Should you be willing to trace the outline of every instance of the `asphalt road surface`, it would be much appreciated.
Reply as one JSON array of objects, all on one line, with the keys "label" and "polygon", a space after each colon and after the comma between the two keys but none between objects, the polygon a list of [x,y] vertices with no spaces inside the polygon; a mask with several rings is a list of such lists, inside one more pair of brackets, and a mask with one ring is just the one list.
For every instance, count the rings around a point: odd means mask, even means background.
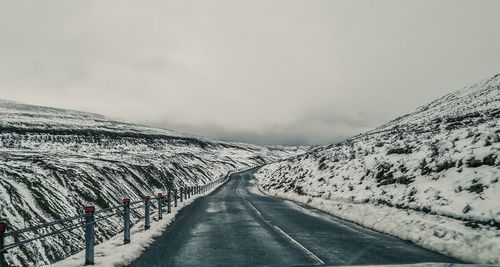
[{"label": "asphalt road surface", "polygon": [[156,240],[131,266],[293,266],[402,264],[432,262],[458,263],[456,260],[419,247],[409,242],[370,230],[327,214],[312,208],[276,198],[260,194],[253,178],[253,170],[232,175],[228,182],[208,196],[199,199],[183,209],[161,237]]}]

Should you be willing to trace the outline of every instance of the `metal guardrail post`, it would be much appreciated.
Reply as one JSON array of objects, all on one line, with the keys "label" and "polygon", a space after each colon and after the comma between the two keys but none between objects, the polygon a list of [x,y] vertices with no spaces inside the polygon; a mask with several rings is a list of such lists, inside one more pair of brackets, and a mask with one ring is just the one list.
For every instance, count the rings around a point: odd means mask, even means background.
[{"label": "metal guardrail post", "polygon": [[151,221],[150,216],[150,196],[144,196],[145,212],[145,222],[144,226],[145,230],[151,229],[150,228]]},{"label": "metal guardrail post", "polygon": [[167,213],[171,213],[171,203],[172,193],[171,189],[168,189],[167,194]]},{"label": "metal guardrail post", "polygon": [[93,206],[86,206],[88,207],[84,207],[85,217],[85,265],[94,265],[94,241],[95,236],[94,231],[94,222],[95,224],[94,217],[95,207]]},{"label": "metal guardrail post", "polygon": [[174,207],[178,208],[177,207],[177,189],[174,189]]},{"label": "metal guardrail post", "polygon": [[[85,265],[94,265],[95,229],[95,206],[84,206],[84,214],[85,222],[84,227],[85,249]],[[168,189],[167,209],[169,214],[171,212],[172,198],[173,195],[174,206],[178,207],[178,199],[181,202],[190,198],[197,194],[205,193],[211,188],[215,187],[216,183],[222,182],[222,178],[215,180],[203,185],[198,185],[178,188],[180,190],[174,189],[172,194],[172,189]],[[124,238],[124,244],[130,243],[130,232],[131,228],[130,213],[130,198],[124,198],[123,201]],[[6,263],[3,250],[5,246],[5,239],[6,223],[0,222],[0,267],[5,267]],[[150,229],[151,225],[151,196],[144,196],[145,214],[145,230]],[[164,199],[162,193],[158,193],[158,219],[161,221],[163,212],[163,203]],[[70,219],[82,218],[82,216],[80,215]],[[58,221],[54,221],[46,225],[52,225]],[[113,210],[117,207],[113,207],[104,210]]]},{"label": "metal guardrail post", "polygon": [[124,198],[123,201],[123,206],[124,210],[123,214],[124,230],[124,244],[126,244],[130,243],[130,199],[128,198]]},{"label": "metal guardrail post", "polygon": [[158,193],[157,197],[158,201],[158,220],[162,220],[163,216],[162,217],[163,213],[163,205],[162,207],[163,203],[162,200],[163,196],[162,193]]},{"label": "metal guardrail post", "polygon": [[[4,249],[5,241],[5,234],[4,236],[7,227],[6,223],[2,222],[0,222],[0,251]],[[0,252],[0,267],[7,267],[7,264],[5,258],[5,252]]]}]

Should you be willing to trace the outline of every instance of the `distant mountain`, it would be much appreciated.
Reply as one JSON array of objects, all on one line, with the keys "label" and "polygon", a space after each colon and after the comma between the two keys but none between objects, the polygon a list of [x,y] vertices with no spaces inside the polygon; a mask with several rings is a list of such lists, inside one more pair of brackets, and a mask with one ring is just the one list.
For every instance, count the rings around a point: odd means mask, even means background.
[{"label": "distant mountain", "polygon": [[317,148],[308,152],[264,167],[257,174],[261,188],[265,191],[287,192],[314,198],[339,201],[346,203],[370,203],[431,214],[437,214],[450,218],[457,219],[470,227],[494,226],[500,229],[500,144],[500,75],[496,75],[480,82],[451,93],[383,125],[372,131],[359,135],[337,144]]},{"label": "distant mountain", "polygon": [[[0,99],[0,219],[7,221],[11,228],[17,229],[77,214],[85,204],[94,203],[98,209],[120,204],[124,196],[139,200],[144,194],[152,195],[167,188],[206,183],[222,176],[235,169],[253,165],[268,163],[303,152],[301,148],[263,146],[231,142],[224,142],[109,119],[97,114],[30,105]],[[36,266],[61,259],[83,248],[81,235],[64,234],[41,242],[36,242],[11,251],[8,258],[17,265]],[[97,242],[117,234],[120,229],[97,224]],[[120,218],[112,218],[119,225]]]}]

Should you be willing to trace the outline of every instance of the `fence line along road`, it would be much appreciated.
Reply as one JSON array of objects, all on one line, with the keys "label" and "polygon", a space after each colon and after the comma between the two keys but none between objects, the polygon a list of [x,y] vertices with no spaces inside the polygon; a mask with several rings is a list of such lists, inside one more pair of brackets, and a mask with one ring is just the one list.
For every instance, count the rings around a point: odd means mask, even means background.
[{"label": "fence line along road", "polygon": [[[131,227],[130,218],[130,213],[140,208],[144,208],[144,230],[150,229],[151,223],[151,216],[156,214],[158,220],[161,220],[164,212],[171,213],[172,209],[172,201],[174,207],[178,207],[178,202],[182,202],[196,195],[207,193],[211,189],[226,182],[232,173],[248,170],[257,167],[253,166],[244,170],[230,172],[225,176],[210,182],[203,185],[199,185],[167,190],[166,195],[160,193],[153,197],[145,195],[142,200],[131,201],[128,197],[124,198],[122,204],[100,210],[96,210],[94,206],[85,206],[82,214],[28,227],[23,229],[13,230],[7,231],[8,225],[4,222],[0,222],[0,267],[7,267],[5,257],[5,253],[10,250],[37,240],[67,232],[83,228],[85,243],[85,265],[94,265],[94,257],[95,233],[94,227],[96,223],[121,214],[122,215],[124,244],[131,243],[130,231]],[[43,229],[48,230],[44,233],[27,239],[24,235],[26,233],[38,234],[34,231]],[[151,201],[156,201],[157,205],[157,211],[151,212]],[[59,229],[52,230],[48,228],[54,228],[59,225]],[[10,243],[6,242],[7,238],[14,241]]]}]

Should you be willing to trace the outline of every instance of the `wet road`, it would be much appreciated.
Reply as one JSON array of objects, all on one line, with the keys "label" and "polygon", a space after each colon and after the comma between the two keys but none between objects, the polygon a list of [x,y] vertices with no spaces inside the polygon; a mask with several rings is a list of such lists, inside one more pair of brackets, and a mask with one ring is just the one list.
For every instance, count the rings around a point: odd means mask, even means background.
[{"label": "wet road", "polygon": [[174,221],[140,258],[129,266],[288,266],[398,264],[429,262],[458,262],[453,259],[419,247],[409,242],[366,229],[355,224],[341,220],[312,208],[260,194],[253,179],[252,171],[234,174],[227,183],[208,196],[199,199],[182,210]]}]

